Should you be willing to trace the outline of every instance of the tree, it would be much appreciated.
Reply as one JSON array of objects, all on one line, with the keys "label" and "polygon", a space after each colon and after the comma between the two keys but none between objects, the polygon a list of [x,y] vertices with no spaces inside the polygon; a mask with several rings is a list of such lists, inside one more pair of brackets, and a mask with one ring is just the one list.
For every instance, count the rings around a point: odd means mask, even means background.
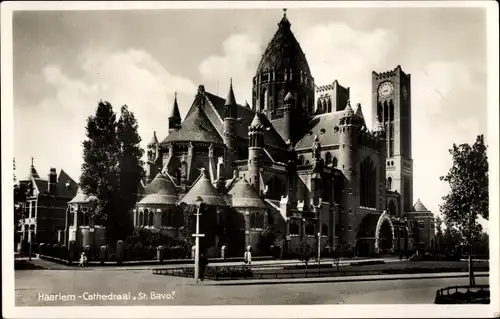
[{"label": "tree", "polygon": [[[138,191],[141,180],[144,176],[145,172],[143,168],[144,163],[141,159],[145,151],[140,146],[141,139],[138,133],[138,123],[133,113],[129,111],[125,104],[121,109],[121,113],[117,125],[117,140],[119,148],[118,160],[119,200],[119,205],[118,212],[122,215],[131,211],[134,207],[138,198]],[[119,223],[118,228],[123,231],[127,235],[132,233],[132,218],[123,218],[123,216],[117,216],[118,218],[114,221]]]},{"label": "tree", "polygon": [[445,223],[460,234],[461,238],[468,248],[469,256],[469,281],[470,285],[474,285],[474,280],[472,260],[472,247],[474,240],[478,238],[482,230],[480,226],[477,222],[479,215],[487,220],[489,216],[488,171],[488,166],[486,148],[483,135],[479,135],[473,145],[466,144],[466,143],[459,145],[453,144],[453,148],[448,151],[452,156],[453,164],[447,175],[439,178],[449,184],[451,192],[443,197],[444,202],[440,207],[441,212],[445,215]]},{"label": "tree", "polygon": [[421,235],[420,226],[417,220],[411,220],[409,223],[410,237],[418,255],[420,244],[421,239]]},{"label": "tree", "polygon": [[117,217],[119,198],[118,194],[119,190],[119,177],[118,162],[119,146],[116,131],[116,114],[113,112],[112,105],[108,102],[99,101],[95,116],[91,116],[87,119],[86,132],[87,139],[83,143],[83,155],[82,174],[80,178],[80,186],[83,192],[89,195],[94,195],[97,199],[93,219],[96,224],[106,226],[106,236],[109,242],[113,242],[118,236],[119,231],[115,224]]}]

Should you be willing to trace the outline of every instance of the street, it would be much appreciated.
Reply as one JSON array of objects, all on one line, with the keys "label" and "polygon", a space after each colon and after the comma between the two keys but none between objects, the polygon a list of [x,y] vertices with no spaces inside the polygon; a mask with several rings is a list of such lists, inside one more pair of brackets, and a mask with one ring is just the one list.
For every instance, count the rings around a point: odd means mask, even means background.
[{"label": "street", "polygon": [[[65,270],[28,270],[15,272],[16,306],[65,306],[76,305],[85,306],[152,305],[269,305],[328,304],[406,304],[433,303],[437,289],[455,285],[463,285],[469,283],[467,278],[418,279],[408,280],[392,280],[359,282],[317,283],[262,285],[215,286],[206,284],[195,285],[193,279],[154,275],[151,270],[115,270],[83,269],[79,271]],[[477,277],[476,284],[488,284],[489,277]],[[123,295],[131,300],[117,300],[116,295]],[[100,300],[100,298],[110,298],[114,300]]]}]

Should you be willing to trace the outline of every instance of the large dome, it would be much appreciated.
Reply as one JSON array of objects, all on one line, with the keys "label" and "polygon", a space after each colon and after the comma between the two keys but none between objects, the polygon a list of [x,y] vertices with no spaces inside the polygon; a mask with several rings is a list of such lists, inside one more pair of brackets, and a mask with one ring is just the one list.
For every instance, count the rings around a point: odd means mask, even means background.
[{"label": "large dome", "polygon": [[291,25],[285,14],[278,24],[278,29],[274,36],[268,45],[264,53],[257,69],[257,74],[258,74],[270,71],[283,71],[285,70],[302,71],[309,75],[310,75],[310,68],[303,52],[298,42],[290,29]]}]

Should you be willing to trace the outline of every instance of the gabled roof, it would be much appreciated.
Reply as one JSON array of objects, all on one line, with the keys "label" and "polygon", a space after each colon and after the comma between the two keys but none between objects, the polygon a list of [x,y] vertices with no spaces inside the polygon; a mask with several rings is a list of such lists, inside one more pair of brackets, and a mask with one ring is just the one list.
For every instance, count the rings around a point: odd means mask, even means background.
[{"label": "gabled roof", "polygon": [[74,197],[77,193],[78,188],[78,184],[63,170],[61,170],[58,177],[57,192],[57,196],[70,198]]},{"label": "gabled roof", "polygon": [[267,208],[264,202],[259,196],[253,187],[247,182],[245,178],[241,178],[238,182],[237,181],[228,193],[232,196],[232,206],[238,208]]},{"label": "gabled roof", "polygon": [[164,140],[162,143],[174,141],[191,141],[213,143],[218,144],[222,144],[223,142],[221,135],[216,129],[203,110],[199,107],[195,106],[190,111],[186,117],[181,123],[180,128],[171,132]]},{"label": "gabled roof", "polygon": [[340,119],[344,111],[336,111],[338,112],[327,113],[318,115],[312,118],[308,123],[306,132],[302,138],[297,142],[295,147],[296,149],[311,148],[313,144],[315,136],[317,135],[322,146],[338,144],[339,142],[340,131],[336,131],[335,127],[339,127]]},{"label": "gabled roof", "polygon": [[196,180],[191,188],[180,202],[189,205],[195,205],[198,197],[201,197],[203,204],[213,206],[226,206],[226,202],[211,183],[204,169],[201,169],[201,173],[197,180]]},{"label": "gabled roof", "polygon": [[153,204],[164,205],[176,205],[178,200],[177,191],[170,177],[164,174],[160,173],[145,187],[144,192],[146,196],[138,202],[139,205],[149,205]]},{"label": "gabled roof", "polygon": [[[78,188],[78,184],[63,170],[61,170],[57,178],[56,187],[56,191],[55,196],[62,197],[70,199],[76,196]],[[48,179],[37,177],[39,178],[32,177],[27,181],[33,181],[33,185],[37,190],[40,196],[46,195],[48,191]]]},{"label": "gabled roof", "polygon": [[97,199],[95,196],[89,196],[85,194],[84,193],[81,189],[79,186],[75,197],[68,202],[68,203],[73,204],[82,204],[89,203]]},{"label": "gabled roof", "polygon": [[420,200],[419,198],[413,207],[412,210],[414,212],[429,212],[429,211],[423,204]]}]

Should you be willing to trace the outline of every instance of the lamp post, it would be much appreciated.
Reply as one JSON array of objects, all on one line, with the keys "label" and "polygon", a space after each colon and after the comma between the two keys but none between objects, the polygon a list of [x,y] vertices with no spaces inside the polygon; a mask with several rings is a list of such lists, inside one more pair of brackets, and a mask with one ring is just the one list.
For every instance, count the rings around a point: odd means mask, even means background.
[{"label": "lamp post", "polygon": [[199,251],[199,238],[204,236],[204,234],[200,234],[200,220],[201,212],[200,214],[201,206],[203,201],[201,197],[198,196],[196,200],[196,233],[192,235],[195,237],[195,265],[194,278],[196,279],[196,283],[198,283],[199,277],[199,258],[200,260]]},{"label": "lamp post", "polygon": [[319,210],[321,208],[322,204],[322,200],[320,197],[317,205],[314,204],[312,205],[317,218],[318,230],[317,237],[318,235],[318,245],[317,249],[318,249],[317,253],[318,267],[318,272],[320,268],[321,248],[321,221],[320,216],[321,214]]},{"label": "lamp post", "polygon": [[29,229],[28,227],[29,237],[29,261],[31,261],[32,250],[32,246],[33,236],[32,234],[34,234],[34,225],[30,225]]}]

